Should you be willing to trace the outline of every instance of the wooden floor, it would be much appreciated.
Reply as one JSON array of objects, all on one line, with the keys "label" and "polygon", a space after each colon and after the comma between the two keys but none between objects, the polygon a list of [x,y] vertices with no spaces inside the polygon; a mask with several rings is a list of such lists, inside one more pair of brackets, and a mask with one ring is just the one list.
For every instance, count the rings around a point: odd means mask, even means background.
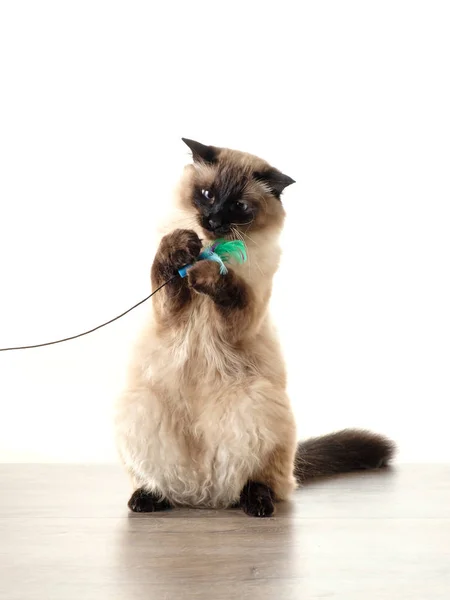
[{"label": "wooden floor", "polygon": [[7,600],[168,600],[199,599],[306,600],[320,598],[350,600],[450,600],[450,466],[404,466],[395,470],[341,477],[312,484],[297,492],[292,504],[281,506],[273,519],[252,519],[239,511],[178,510],[157,515],[129,515],[127,511],[128,482],[117,466],[48,466],[2,465],[0,469],[0,598]]}]

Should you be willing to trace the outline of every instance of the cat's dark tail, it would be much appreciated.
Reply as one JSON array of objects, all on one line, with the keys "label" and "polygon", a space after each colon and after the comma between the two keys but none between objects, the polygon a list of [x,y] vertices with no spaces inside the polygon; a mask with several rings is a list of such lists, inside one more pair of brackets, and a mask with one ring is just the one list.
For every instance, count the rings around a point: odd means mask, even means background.
[{"label": "cat's dark tail", "polygon": [[310,439],[299,443],[296,454],[294,475],[300,484],[312,478],[360,470],[375,469],[387,466],[395,451],[395,444],[386,437],[365,430],[351,429],[346,429],[341,431]]}]

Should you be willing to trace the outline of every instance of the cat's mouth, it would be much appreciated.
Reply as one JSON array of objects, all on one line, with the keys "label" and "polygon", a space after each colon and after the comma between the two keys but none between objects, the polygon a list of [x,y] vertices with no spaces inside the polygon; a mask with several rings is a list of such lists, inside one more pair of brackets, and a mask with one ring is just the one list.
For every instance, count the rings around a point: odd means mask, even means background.
[{"label": "cat's mouth", "polygon": [[200,219],[200,224],[207,237],[211,239],[223,238],[228,239],[232,239],[232,233],[233,229],[231,224],[223,223],[218,223],[210,219],[204,217]]},{"label": "cat's mouth", "polygon": [[219,237],[226,237],[229,233],[230,235],[232,231],[230,226],[223,226],[218,228],[212,229],[208,229],[208,233],[214,237],[216,238]]},{"label": "cat's mouth", "polygon": [[213,241],[215,241],[219,239],[226,240],[233,240],[236,238],[235,237],[232,231],[230,230],[222,232],[213,232],[208,230],[204,230],[205,236],[208,240]]}]

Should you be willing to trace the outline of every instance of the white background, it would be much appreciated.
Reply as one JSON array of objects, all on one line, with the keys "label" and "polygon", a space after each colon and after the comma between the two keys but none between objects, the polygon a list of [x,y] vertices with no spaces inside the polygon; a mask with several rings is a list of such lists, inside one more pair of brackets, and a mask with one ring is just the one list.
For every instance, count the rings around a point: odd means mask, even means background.
[{"label": "white background", "polygon": [[[283,197],[288,214],[284,241],[285,257],[276,282],[273,308],[284,343],[300,438],[347,426],[364,426],[390,434],[399,443],[401,461],[449,461],[447,406],[450,399],[449,172],[450,158],[449,3],[436,1],[204,2],[2,2],[0,6],[0,158],[1,246],[0,346],[29,344],[78,333],[120,313],[147,295],[155,227],[183,165],[190,159],[180,136],[260,154],[298,181]],[[0,354],[0,461],[115,461],[110,418],[113,401],[120,387],[130,344],[147,309],[143,306],[114,325],[80,340],[45,349]]]}]

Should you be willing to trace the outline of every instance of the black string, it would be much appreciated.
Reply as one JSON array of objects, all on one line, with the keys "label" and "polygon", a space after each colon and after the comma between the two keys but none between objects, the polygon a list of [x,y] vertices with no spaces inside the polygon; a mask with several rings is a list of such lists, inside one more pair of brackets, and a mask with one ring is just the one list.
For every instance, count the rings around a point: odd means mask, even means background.
[{"label": "black string", "polygon": [[117,320],[125,315],[145,302],[166,285],[171,282],[175,278],[179,275],[175,275],[165,282],[155,290],[148,296],[121,314],[110,320],[98,326],[83,333],[61,339],[55,341],[32,345],[26,346],[15,347],[7,348],[0,348],[0,351],[5,351],[18,350],[29,349],[47,346],[60,343],[78,338],[89,334]]}]

